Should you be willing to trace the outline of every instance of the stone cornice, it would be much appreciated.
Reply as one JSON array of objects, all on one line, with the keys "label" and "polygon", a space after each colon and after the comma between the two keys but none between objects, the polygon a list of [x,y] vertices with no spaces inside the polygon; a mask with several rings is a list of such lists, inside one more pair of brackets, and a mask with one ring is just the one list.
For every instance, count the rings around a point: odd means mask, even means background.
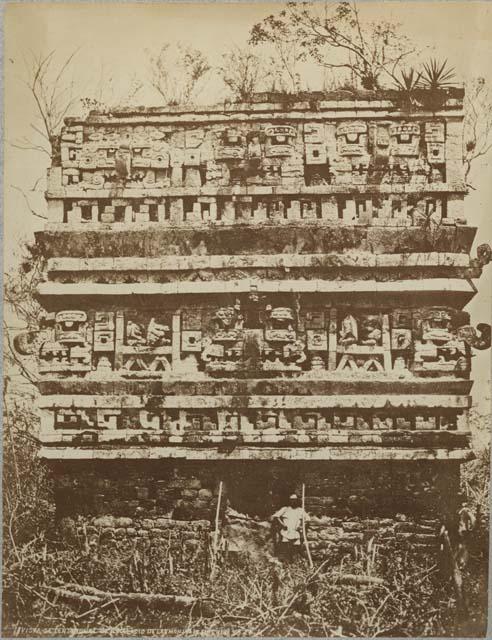
[{"label": "stone cornice", "polygon": [[375,254],[368,251],[318,254],[257,254],[165,256],[158,258],[126,257],[84,258],[73,258],[69,257],[49,259],[46,268],[47,272],[129,271],[136,272],[171,271],[205,269],[256,268],[313,268],[347,267],[354,268],[383,268],[448,267],[466,268],[470,266],[470,258],[468,254],[461,253],[417,252],[413,253]]},{"label": "stone cornice", "polygon": [[323,255],[333,253],[346,253],[353,250],[376,254],[423,253],[469,253],[477,231],[476,227],[460,226],[443,226],[433,229],[419,227],[326,225],[311,224],[307,225],[292,224],[280,225],[270,224],[191,227],[193,226],[162,226],[154,223],[143,225],[98,225],[94,228],[59,224],[50,229],[36,233],[36,240],[41,252],[46,258],[65,257],[77,258],[108,257],[155,257],[199,254],[204,243],[207,255],[256,254],[269,255],[295,253],[296,243],[302,242],[302,248],[297,253]]},{"label": "stone cornice", "polygon": [[[460,87],[452,87],[443,92],[444,102],[441,108],[433,111],[421,107],[411,110],[396,107],[401,99],[401,92],[394,90],[367,91],[359,90],[340,90],[333,92],[306,92],[295,95],[271,92],[255,95],[254,100],[247,103],[236,103],[227,101],[213,105],[193,105],[157,107],[116,107],[108,111],[91,111],[86,119],[71,117],[65,119],[65,123],[71,127],[86,123],[93,124],[126,124],[165,123],[219,121],[243,118],[247,116],[257,119],[264,117],[285,120],[308,118],[312,120],[329,118],[370,117],[404,117],[408,119],[417,118],[462,117],[464,89]],[[431,92],[420,90],[421,97]]]},{"label": "stone cornice", "polygon": [[118,459],[131,460],[177,459],[182,460],[251,460],[295,460],[372,461],[376,460],[387,461],[434,461],[465,462],[474,458],[473,452],[467,448],[450,449],[446,448],[428,448],[374,447],[307,446],[297,447],[247,446],[233,447],[227,450],[222,447],[159,446],[151,447],[145,446],[85,446],[81,447],[59,446],[41,446],[39,456],[48,460],[114,460]]},{"label": "stone cornice", "polygon": [[45,395],[60,394],[74,396],[92,394],[133,396],[153,395],[160,396],[184,394],[190,396],[197,394],[204,396],[241,396],[250,394],[268,396],[280,396],[293,393],[298,396],[329,395],[335,396],[354,395],[380,395],[386,398],[388,394],[425,396],[445,394],[449,395],[468,396],[472,387],[472,381],[453,378],[397,379],[396,374],[366,379],[354,376],[343,379],[339,372],[325,372],[326,378],[306,374],[302,377],[291,379],[266,378],[262,379],[231,379],[226,378],[218,379],[184,377],[167,380],[103,380],[99,381],[76,378],[54,379],[43,378],[37,385],[40,392]]},{"label": "stone cornice", "polygon": [[292,293],[299,292],[305,297],[310,295],[341,296],[377,296],[380,301],[383,296],[406,296],[410,295],[419,297],[438,296],[441,302],[445,299],[454,300],[458,306],[463,306],[477,293],[472,281],[455,278],[435,278],[381,282],[373,280],[337,280],[333,281],[311,280],[265,280],[246,278],[241,280],[219,281],[182,281],[167,283],[131,283],[111,284],[87,282],[73,283],[44,282],[39,285],[37,293],[39,299],[56,304],[56,298],[66,304],[68,298],[115,299],[131,299],[135,296],[156,297],[190,296],[195,297],[221,295],[234,295],[251,292],[252,288],[260,294]]},{"label": "stone cornice", "polygon": [[[211,409],[226,407],[232,410],[253,408],[264,409],[283,408],[301,410],[313,410],[313,408],[351,408],[368,409],[409,408],[432,408],[445,407],[449,409],[461,410],[471,407],[471,400],[469,395],[423,394],[400,395],[396,394],[380,395],[364,395],[360,394],[342,395],[298,395],[294,394],[281,396],[267,395],[226,395],[214,396],[181,394],[181,395],[158,396],[156,405],[160,408]],[[40,409],[67,408],[145,408],[149,396],[111,395],[46,395],[40,397],[38,401]]]},{"label": "stone cornice", "polygon": [[306,186],[302,180],[295,184],[267,185],[204,185],[200,187],[172,186],[161,188],[149,186],[145,188],[118,188],[115,196],[115,189],[87,188],[82,188],[76,185],[55,188],[49,188],[45,195],[48,200],[54,200],[68,198],[74,198],[86,200],[105,198],[154,198],[191,196],[196,197],[228,197],[295,196],[317,196],[355,194],[459,194],[464,195],[468,192],[464,181],[456,181],[445,183],[429,183],[421,185],[410,183],[402,183],[378,184],[374,183],[358,184],[342,184]]}]

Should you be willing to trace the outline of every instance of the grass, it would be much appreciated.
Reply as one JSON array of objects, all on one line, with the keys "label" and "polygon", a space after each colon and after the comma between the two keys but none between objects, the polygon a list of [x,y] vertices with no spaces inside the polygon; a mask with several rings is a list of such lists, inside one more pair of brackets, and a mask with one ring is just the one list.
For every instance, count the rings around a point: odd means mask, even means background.
[{"label": "grass", "polygon": [[[303,558],[287,565],[274,559],[261,563],[239,556],[225,560],[212,582],[207,573],[197,572],[192,564],[170,573],[164,550],[146,549],[153,566],[145,585],[146,592],[174,593],[208,599],[212,612],[211,618],[123,606],[110,602],[102,606],[65,604],[53,598],[44,587],[60,581],[91,585],[104,590],[125,591],[143,587],[132,575],[132,549],[128,547],[87,549],[84,544],[59,547],[40,538],[18,550],[19,558],[4,570],[4,636],[44,636],[47,629],[59,627],[74,636],[87,634],[117,636],[150,634],[183,636],[198,635],[323,637],[336,635],[373,637],[385,635],[400,636],[445,635],[454,624],[454,608],[449,579],[444,577],[432,557],[417,556],[410,547],[406,552],[396,548],[354,547],[354,553],[345,555],[334,567],[328,562],[311,570]],[[353,585],[340,583],[340,573],[384,578],[384,584]]]},{"label": "grass", "polygon": [[[273,558],[260,561],[251,557],[231,554],[222,560],[214,579],[210,579],[210,560],[206,552],[195,556],[173,550],[175,562],[169,563],[169,550],[164,543],[142,542],[138,545],[129,540],[116,540],[110,544],[102,538],[90,545],[84,536],[60,539],[50,525],[53,520],[53,506],[48,479],[32,448],[8,432],[4,434],[4,514],[2,637],[81,636],[127,637],[132,636],[258,636],[319,637],[336,636],[365,637],[480,636],[486,634],[487,606],[489,465],[488,422],[480,416],[472,416],[472,427],[476,436],[476,459],[462,467],[462,491],[469,509],[477,515],[477,524],[468,539],[469,560],[464,569],[465,590],[470,611],[466,621],[457,616],[449,569],[434,556],[417,555],[410,547],[369,544],[354,546],[352,552],[311,570],[303,558],[286,565]],[[198,608],[186,614],[131,606],[109,601],[97,606],[68,604],[56,599],[46,587],[60,583],[86,584],[107,591],[137,591],[184,595],[208,599],[210,616],[198,616]],[[365,585],[341,583],[340,574],[379,578],[383,580]]]}]

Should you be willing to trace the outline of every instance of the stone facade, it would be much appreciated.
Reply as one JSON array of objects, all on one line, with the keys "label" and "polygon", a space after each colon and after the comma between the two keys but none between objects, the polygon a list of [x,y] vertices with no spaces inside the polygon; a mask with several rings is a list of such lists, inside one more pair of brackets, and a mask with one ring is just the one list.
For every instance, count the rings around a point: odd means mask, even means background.
[{"label": "stone facade", "polygon": [[458,506],[459,476],[458,463],[414,462],[358,462],[358,473],[353,473],[353,462],[278,461],[218,462],[212,467],[208,462],[119,461],[113,460],[99,466],[87,461],[53,463],[58,515],[67,531],[67,522],[80,534],[109,545],[123,541],[159,545],[164,537],[174,550],[181,549],[188,558],[206,545],[218,504],[219,480],[224,483],[220,512],[230,550],[272,548],[273,542],[268,521],[270,514],[294,491],[301,492],[302,483],[307,489],[306,508],[311,515],[310,536],[313,556],[322,558],[329,552],[335,560],[355,545],[364,546],[372,539],[374,544],[413,548],[420,552],[431,552],[437,549],[437,535],[442,524],[452,524]]},{"label": "stone facade", "polygon": [[[452,518],[458,491],[459,463],[470,458],[467,424],[472,350],[490,347],[490,327],[473,328],[464,307],[477,291],[472,283],[492,256],[489,246],[480,246],[476,257],[469,256],[476,230],[465,222],[461,152],[462,90],[449,90],[437,110],[403,110],[387,95],[341,101],[327,94],[309,102],[236,104],[205,109],[146,109],[91,113],[85,120],[67,119],[48,179],[48,223],[36,240],[46,265],[38,296],[45,310],[38,331],[17,337],[16,346],[23,354],[36,354],[39,364],[42,455],[54,465],[60,515],[166,518],[214,521],[218,481],[223,480],[230,508],[263,517],[234,486],[244,481],[244,495],[253,492],[265,510],[278,508],[286,491],[274,492],[277,464],[285,486],[305,482],[308,509],[329,527],[344,527],[344,518],[389,518],[385,531],[426,535],[426,522],[407,532],[393,522],[396,514],[419,512],[424,519]],[[186,482],[188,464],[198,464],[196,474]]]}]

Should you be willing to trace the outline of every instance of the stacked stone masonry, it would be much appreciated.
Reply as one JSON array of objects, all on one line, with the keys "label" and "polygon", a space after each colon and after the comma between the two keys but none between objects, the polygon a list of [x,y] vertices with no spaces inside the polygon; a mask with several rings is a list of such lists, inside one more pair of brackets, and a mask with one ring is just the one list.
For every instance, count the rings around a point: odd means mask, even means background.
[{"label": "stacked stone masonry", "polygon": [[[322,558],[329,553],[335,560],[355,546],[366,546],[370,540],[391,552],[395,545],[428,553],[436,552],[439,527],[452,520],[458,492],[458,472],[456,464],[451,467],[434,463],[359,463],[357,475],[352,472],[351,463],[319,463],[243,462],[240,466],[223,461],[213,469],[208,464],[193,462],[179,463],[111,461],[103,467],[95,468],[89,463],[55,462],[57,510],[66,531],[72,531],[109,545],[119,545],[123,539],[139,545],[143,540],[156,545],[162,539],[174,549],[197,552],[209,544],[218,503],[219,477],[223,484],[221,496],[221,519],[232,540],[229,548],[236,550],[235,540],[251,533],[257,544],[260,539],[270,550],[272,541],[268,520],[273,509],[293,491],[299,491],[304,483],[307,492],[306,507],[311,516],[310,533],[313,555]],[[442,515],[436,519],[436,508]],[[443,498],[447,508],[441,509]]]},{"label": "stacked stone masonry", "polygon": [[[285,500],[285,492],[273,491],[265,470],[280,463],[291,473],[303,464],[308,510],[317,517],[313,543],[321,549],[332,534],[359,539],[372,517],[388,521],[375,529],[422,545],[430,520],[450,519],[458,494],[459,463],[471,458],[467,423],[472,351],[490,347],[490,326],[473,326],[464,308],[477,292],[473,283],[492,256],[486,244],[470,255],[476,232],[465,220],[461,138],[463,90],[450,88],[437,106],[406,109],[391,94],[343,100],[328,94],[305,101],[240,103],[194,110],[185,108],[118,110],[66,120],[47,180],[48,224],[35,238],[45,265],[37,296],[44,310],[37,329],[16,337],[17,351],[38,361],[42,452],[57,476],[57,506],[60,515],[85,518],[94,527],[93,518],[167,518],[167,522],[215,519],[217,484],[223,479],[229,507],[239,513],[254,510],[233,486],[243,481],[246,494],[257,474],[266,481],[255,485],[256,498],[272,512]],[[193,459],[208,482],[181,495],[174,484]],[[357,486],[362,464],[366,478],[391,471],[384,481]],[[403,499],[406,520],[397,519],[403,508],[387,498],[390,493]],[[118,479],[105,478],[105,467],[118,464]],[[420,498],[409,501],[401,494],[401,482]],[[105,527],[114,531],[146,529],[133,524]],[[227,465],[234,465],[243,480],[235,480]],[[412,521],[412,507],[428,522]]]}]

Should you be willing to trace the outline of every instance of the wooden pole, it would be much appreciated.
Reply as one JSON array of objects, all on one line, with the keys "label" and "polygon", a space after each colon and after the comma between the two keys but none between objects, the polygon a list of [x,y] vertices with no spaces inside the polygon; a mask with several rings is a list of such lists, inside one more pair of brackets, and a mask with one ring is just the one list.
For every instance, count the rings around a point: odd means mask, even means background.
[{"label": "wooden pole", "polygon": [[212,560],[211,577],[213,578],[215,574],[216,563],[216,559],[218,544],[220,513],[223,483],[220,480],[217,504],[215,521],[215,525],[213,545]]},{"label": "wooden pole", "polygon": [[303,538],[306,549],[309,565],[313,569],[313,563],[310,550],[309,544],[306,533],[305,512],[305,482],[302,485],[302,528]]},{"label": "wooden pole", "polygon": [[453,550],[448,532],[445,526],[442,526],[440,534],[443,541],[443,546],[449,557],[452,567],[451,571],[456,598],[458,613],[465,616],[468,614],[468,609],[464,593],[463,576],[461,569],[457,560],[457,555],[455,550]]}]

